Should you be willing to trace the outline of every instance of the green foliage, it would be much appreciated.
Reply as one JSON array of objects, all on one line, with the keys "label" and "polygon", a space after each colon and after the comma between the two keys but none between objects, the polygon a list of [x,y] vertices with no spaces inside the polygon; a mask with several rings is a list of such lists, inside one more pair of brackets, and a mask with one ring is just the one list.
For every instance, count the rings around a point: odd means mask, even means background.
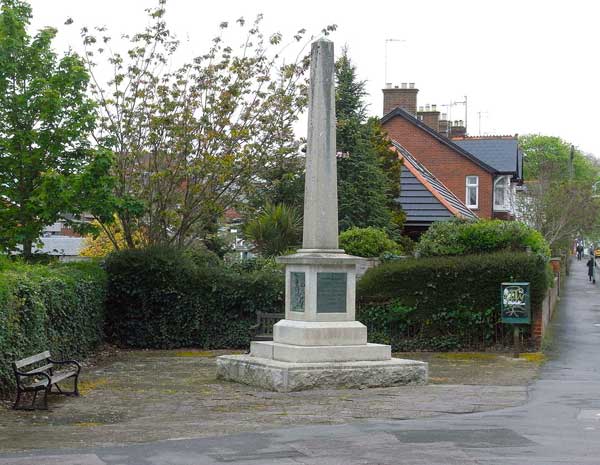
[{"label": "green foliage", "polygon": [[[294,127],[307,102],[306,72],[309,64],[303,44],[307,31],[301,28],[288,42],[280,33],[268,34],[262,31],[262,14],[252,22],[239,17],[234,23],[221,22],[219,35],[209,42],[208,50],[198,51],[179,68],[164,65],[175,61],[180,43],[169,30],[166,20],[166,0],[159,0],[157,7],[149,10],[149,24],[139,33],[126,35],[126,50],[121,50],[105,28],[83,29],[82,38],[86,52],[85,59],[95,83],[91,90],[98,107],[98,127],[95,135],[100,145],[115,154],[115,192],[120,201],[118,215],[127,247],[135,249],[135,231],[142,231],[150,245],[185,247],[214,233],[216,224],[225,210],[248,200],[250,205],[263,195],[256,208],[260,208],[265,200],[275,202],[291,199],[296,203],[302,169]],[[105,81],[99,67],[103,65],[112,71]],[[241,41],[228,42],[230,37],[245,36]],[[287,60],[288,52],[298,57],[296,61]],[[328,34],[336,26],[328,26],[323,33]]]},{"label": "green foliage", "polygon": [[[533,134],[519,137],[519,144],[524,154],[524,179],[529,180],[536,180],[546,175],[548,171],[555,172],[561,179],[566,179],[570,176],[569,164],[571,149],[571,144],[558,137]],[[573,180],[578,181],[583,181],[589,184],[597,180],[600,174],[600,167],[595,159],[575,148],[573,160]]]},{"label": "green foliage", "polygon": [[524,153],[524,170],[527,188],[517,198],[517,208],[523,220],[540,231],[553,250],[557,251],[571,243],[576,235],[594,234],[600,226],[600,202],[595,195],[600,177],[600,165],[594,157],[581,153],[578,149],[573,150],[572,170],[570,161],[571,155],[571,145],[559,138],[539,135],[528,135],[520,138],[519,142]]},{"label": "green foliage", "polygon": [[216,253],[209,249],[201,246],[197,246],[189,249],[185,249],[184,254],[185,257],[190,259],[196,266],[207,267],[211,267],[218,266],[222,265],[222,261],[220,256]]},{"label": "green foliage", "polygon": [[338,206],[339,226],[342,231],[352,227],[377,227],[392,231],[397,231],[405,219],[395,199],[398,194],[401,164],[395,153],[390,150],[391,144],[376,118],[365,121],[365,106],[363,100],[366,94],[364,81],[359,81],[356,75],[356,70],[349,58],[346,49],[336,63],[336,87],[337,149],[341,154],[337,163],[338,189]]},{"label": "green foliage", "polygon": [[267,204],[262,212],[254,219],[250,221],[245,225],[244,230],[246,237],[254,243],[258,251],[265,257],[271,257],[281,255],[290,249],[299,245],[301,240],[302,224],[301,216],[296,208],[280,204],[275,205]]},{"label": "green foliage", "polygon": [[503,343],[512,334],[499,323],[499,313],[494,309],[485,309],[481,311],[473,311],[468,309],[442,310],[426,318],[422,318],[413,308],[404,306],[397,302],[386,304],[360,307],[359,318],[368,328],[369,341],[391,345],[393,351],[411,351],[420,350],[443,351],[452,351],[473,348],[483,348]]},{"label": "green foliage", "polygon": [[500,286],[502,282],[521,281],[530,282],[532,312],[539,312],[551,279],[551,274],[547,262],[542,256],[524,253],[503,252],[481,255],[474,255],[397,260],[369,270],[358,284],[357,293],[358,306],[357,319],[368,326],[370,338],[374,342],[390,343],[400,350],[424,349],[441,350],[452,350],[470,347],[482,347],[511,342],[503,340],[507,332],[499,321],[500,303]]},{"label": "green foliage", "polygon": [[42,29],[32,38],[27,31],[31,18],[31,8],[28,3],[18,0],[2,0],[0,16],[0,152],[0,203],[0,251],[15,251],[19,245],[26,258],[30,256],[34,245],[44,227],[53,223],[67,213],[76,220],[84,212],[91,213],[108,220],[112,219],[111,179],[108,175],[112,160],[109,152],[93,152],[89,147],[90,136],[95,124],[93,103],[86,95],[89,77],[81,58],[70,52],[59,59],[52,49],[52,43],[57,31],[51,28]]},{"label": "green foliage", "polygon": [[347,254],[365,257],[378,257],[384,254],[401,255],[403,251],[400,245],[393,241],[384,230],[372,227],[362,228],[353,227],[341,233],[339,237],[340,246]]},{"label": "green foliage", "polygon": [[106,261],[109,282],[108,287],[106,335],[110,340],[127,347],[166,348],[197,346],[207,348],[243,348],[249,344],[249,327],[256,322],[256,311],[282,311],[284,294],[284,275],[280,272],[258,271],[247,272],[220,266],[199,266],[183,253],[173,249],[150,248],[145,250],[128,250],[111,254]]},{"label": "green foliage", "polygon": [[488,220],[470,221],[455,220],[435,223],[422,235],[416,249],[421,256],[440,256],[488,253],[505,250],[516,251],[525,251],[529,247],[533,253],[549,258],[550,254],[549,246],[540,233],[524,224],[516,221]]},{"label": "green foliage", "polygon": [[0,394],[6,394],[14,388],[14,377],[11,365],[14,361],[49,349],[56,358],[78,358],[90,354],[102,340],[104,315],[104,302],[106,295],[106,283],[105,274],[96,262],[51,265],[27,265],[17,262],[0,261]]}]

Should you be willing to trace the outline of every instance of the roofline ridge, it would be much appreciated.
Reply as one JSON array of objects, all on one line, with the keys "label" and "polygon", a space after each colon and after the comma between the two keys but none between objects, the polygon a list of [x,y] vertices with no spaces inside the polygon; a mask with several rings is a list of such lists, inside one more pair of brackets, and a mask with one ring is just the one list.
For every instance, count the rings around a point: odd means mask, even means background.
[{"label": "roofline ridge", "polygon": [[400,107],[396,107],[381,118],[379,123],[383,124],[394,116],[401,116],[435,138],[437,140],[471,161],[485,170],[492,174],[497,174],[497,170],[495,169],[455,143],[451,140],[438,133],[408,112]]}]

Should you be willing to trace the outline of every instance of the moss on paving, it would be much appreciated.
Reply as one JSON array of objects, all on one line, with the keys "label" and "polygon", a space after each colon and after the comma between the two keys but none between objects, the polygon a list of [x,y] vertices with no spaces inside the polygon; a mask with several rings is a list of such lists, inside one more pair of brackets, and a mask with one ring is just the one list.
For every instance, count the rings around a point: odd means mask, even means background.
[{"label": "moss on paving", "polygon": [[0,451],[15,451],[40,448],[96,446],[143,442],[180,437],[202,437],[307,424],[340,424],[371,419],[421,418],[451,413],[465,413],[490,410],[518,405],[527,400],[527,384],[536,376],[540,362],[534,357],[514,360],[507,356],[495,354],[444,354],[424,353],[398,354],[403,357],[424,360],[430,363],[430,385],[367,389],[333,389],[287,393],[278,393],[216,379],[215,357],[227,351],[190,350],[171,351],[147,350],[115,352],[83,370],[80,382],[81,397],[50,396],[50,411],[23,412],[11,410],[9,401],[0,410]]}]

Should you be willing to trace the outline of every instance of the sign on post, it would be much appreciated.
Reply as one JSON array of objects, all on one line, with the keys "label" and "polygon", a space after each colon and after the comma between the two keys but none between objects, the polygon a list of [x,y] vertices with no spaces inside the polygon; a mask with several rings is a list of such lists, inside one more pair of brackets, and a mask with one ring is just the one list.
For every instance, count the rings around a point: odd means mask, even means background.
[{"label": "sign on post", "polygon": [[530,293],[530,283],[517,282],[515,283],[501,283],[501,322],[511,324],[531,324]]}]

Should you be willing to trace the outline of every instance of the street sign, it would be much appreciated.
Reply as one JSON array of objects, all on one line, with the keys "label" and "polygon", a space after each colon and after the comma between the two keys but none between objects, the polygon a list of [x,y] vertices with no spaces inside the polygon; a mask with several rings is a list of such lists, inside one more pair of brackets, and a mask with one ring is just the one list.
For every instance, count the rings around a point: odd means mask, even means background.
[{"label": "street sign", "polygon": [[517,282],[515,283],[501,283],[501,322],[511,324],[531,324],[530,293],[530,283]]}]

